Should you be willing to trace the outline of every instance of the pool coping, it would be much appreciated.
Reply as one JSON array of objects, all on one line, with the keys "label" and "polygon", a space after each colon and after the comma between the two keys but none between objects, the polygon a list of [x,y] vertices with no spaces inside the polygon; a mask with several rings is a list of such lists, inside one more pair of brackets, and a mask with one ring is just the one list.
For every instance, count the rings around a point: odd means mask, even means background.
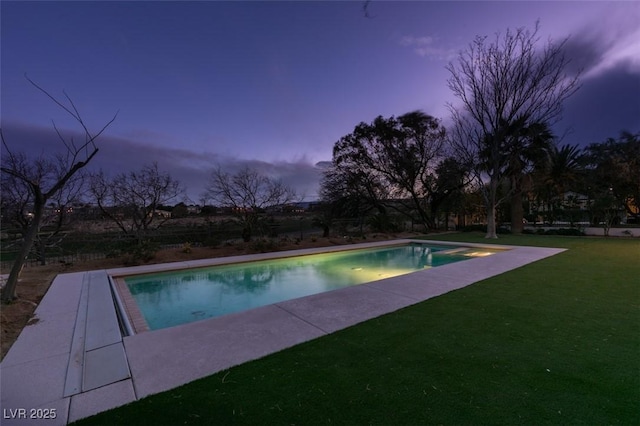
[{"label": "pool coping", "polygon": [[[201,267],[215,264],[268,259],[272,258],[402,244],[414,241],[424,244],[455,245],[479,248],[505,249],[498,253],[412,273],[278,303],[235,314],[123,337],[121,341],[130,375],[123,377],[121,367],[114,376],[114,382],[88,391],[65,396],[65,381],[72,366],[72,343],[84,337],[74,333],[86,300],[83,291],[86,275],[97,271],[82,272],[58,275],[35,312],[39,321],[25,328],[1,364],[1,405],[3,409],[3,424],[63,424],[161,392],[232,367],[446,293],[559,253],[565,249],[404,239],[399,240],[211,259],[103,270],[111,277],[168,270],[184,267]],[[56,418],[48,420],[17,419],[13,410],[24,409],[27,416],[30,409],[55,409]],[[109,374],[108,357],[94,373]]]}]

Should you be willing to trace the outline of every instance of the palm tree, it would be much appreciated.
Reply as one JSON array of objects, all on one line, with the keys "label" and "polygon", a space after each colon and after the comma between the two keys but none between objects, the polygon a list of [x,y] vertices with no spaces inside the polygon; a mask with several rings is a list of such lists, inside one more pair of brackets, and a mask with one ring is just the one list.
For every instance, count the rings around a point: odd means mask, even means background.
[{"label": "palm tree", "polygon": [[581,148],[576,145],[564,145],[559,148],[555,147],[551,152],[547,181],[555,191],[555,195],[561,196],[563,194],[577,182],[581,168],[579,160],[581,152]]},{"label": "palm tree", "polygon": [[563,194],[569,189],[575,186],[579,179],[581,169],[580,162],[581,149],[576,145],[571,145],[565,144],[559,148],[555,146],[549,151],[548,163],[538,170],[538,176],[537,193],[539,198],[545,203],[547,210],[551,212],[554,199],[562,198]]},{"label": "palm tree", "polygon": [[527,177],[535,168],[539,168],[548,161],[550,151],[554,150],[554,137],[547,124],[543,122],[537,122],[527,126],[523,125],[524,120],[517,120],[509,131],[514,142],[508,156],[508,166],[506,174],[510,183],[511,231],[515,233],[521,233],[523,229],[523,192]]}]

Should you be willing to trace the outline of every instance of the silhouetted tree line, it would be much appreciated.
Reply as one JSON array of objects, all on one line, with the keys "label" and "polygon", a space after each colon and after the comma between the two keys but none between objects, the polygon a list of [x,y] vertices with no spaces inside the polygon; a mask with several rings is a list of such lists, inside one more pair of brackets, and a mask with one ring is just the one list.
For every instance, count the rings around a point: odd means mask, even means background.
[{"label": "silhouetted tree line", "polygon": [[[486,153],[480,152],[475,164],[468,156],[466,161],[457,156],[457,151],[448,146],[445,131],[434,118],[420,112],[412,112],[396,118],[376,118],[372,124],[362,123],[335,144],[332,166],[325,171],[321,184],[322,214],[316,218],[316,225],[322,227],[327,236],[334,221],[346,218],[358,219],[377,230],[397,230],[408,222],[421,225],[428,231],[448,226],[450,217],[455,216],[458,227],[465,227],[467,217],[486,224],[486,194],[491,183],[475,178],[473,168],[482,169]],[[539,217],[547,223],[566,219],[572,226],[579,220],[608,228],[626,216],[629,223],[640,223],[640,134],[625,132],[617,139],[610,138],[603,142],[593,143],[582,149],[575,145],[559,145],[546,124],[538,123],[525,127],[516,122],[514,134],[510,136],[515,145],[502,155],[504,163],[500,179],[496,182],[495,195],[497,199],[510,201],[496,207],[497,222],[508,222],[511,233],[520,233],[527,218],[535,224]],[[425,123],[430,123],[432,130],[426,131]]]}]

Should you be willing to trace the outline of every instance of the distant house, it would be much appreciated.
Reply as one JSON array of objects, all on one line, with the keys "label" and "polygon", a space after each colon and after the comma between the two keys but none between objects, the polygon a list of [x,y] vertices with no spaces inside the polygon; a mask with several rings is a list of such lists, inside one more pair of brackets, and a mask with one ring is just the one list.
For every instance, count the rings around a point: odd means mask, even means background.
[{"label": "distant house", "polygon": [[157,209],[154,213],[156,217],[167,218],[171,218],[172,214],[171,215],[171,211]]},{"label": "distant house", "polygon": [[282,206],[282,210],[280,210],[284,213],[292,214],[303,213],[306,211],[305,206],[309,205],[307,203],[292,203],[294,204],[289,204]]},{"label": "distant house", "polygon": [[624,219],[622,223],[636,224],[640,224],[640,210],[639,203],[636,203],[634,198],[632,196],[626,200],[626,214]]},{"label": "distant house", "polygon": [[589,197],[583,194],[571,191],[568,191],[563,194],[561,199],[562,205],[566,208],[570,208],[582,210],[589,210]]},{"label": "distant house", "polygon": [[541,213],[549,210],[555,207],[560,207],[564,209],[581,210],[585,211],[589,209],[589,196],[572,191],[568,191],[559,196],[555,197],[553,200],[553,204],[550,205],[546,203],[532,203],[531,208],[535,206],[537,211]]}]

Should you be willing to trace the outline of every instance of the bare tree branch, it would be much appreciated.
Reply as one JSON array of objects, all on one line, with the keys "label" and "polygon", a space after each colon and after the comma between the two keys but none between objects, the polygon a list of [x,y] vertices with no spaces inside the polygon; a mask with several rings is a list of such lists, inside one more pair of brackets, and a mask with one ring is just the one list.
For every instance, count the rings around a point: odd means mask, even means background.
[{"label": "bare tree branch", "polygon": [[102,171],[91,176],[90,191],[102,213],[115,222],[118,227],[126,234],[135,236],[140,243],[148,230],[157,228],[167,221],[159,220],[156,214],[159,207],[172,201],[184,192],[179,182],[171,177],[170,173],[164,173],[159,170],[156,162],[145,166],[141,170],[118,174],[111,179],[107,178]]},{"label": "bare tree branch", "polygon": [[258,220],[262,212],[267,209],[292,202],[296,197],[295,191],[280,181],[267,177],[248,167],[242,169],[234,175],[225,172],[218,166],[212,172],[205,191],[205,197],[212,199],[221,206],[230,208],[232,212],[240,221],[243,227],[243,238],[248,242],[258,224]]},{"label": "bare tree branch", "polygon": [[[35,87],[43,93],[57,105],[72,116],[85,132],[86,140],[82,146],[76,147],[74,143],[66,141],[54,123],[56,133],[66,149],[66,157],[57,157],[57,163],[51,159],[40,157],[28,162],[24,154],[19,156],[13,153],[5,139],[1,129],[2,143],[8,154],[2,158],[2,165],[0,169],[5,175],[11,176],[24,184],[27,190],[25,195],[33,212],[33,218],[26,228],[23,244],[10,272],[9,277],[2,293],[2,300],[7,303],[14,299],[19,276],[27,256],[31,250],[37,238],[42,223],[45,218],[45,207],[48,200],[56,196],[62,190],[71,184],[74,176],[90,162],[98,152],[96,141],[97,137],[115,120],[117,113],[97,134],[92,135],[83,121],[81,115],[69,96],[64,93],[71,105],[71,109],[58,100],[45,90],[30,79],[25,74],[25,78]],[[82,150],[86,151],[84,157],[80,158]]]},{"label": "bare tree branch", "polygon": [[569,61],[564,55],[563,49],[566,39],[556,44],[549,41],[541,51],[537,50],[539,22],[532,31],[522,28],[495,35],[494,41],[488,42],[488,37],[478,37],[460,54],[456,63],[448,63],[447,70],[451,73],[447,85],[462,104],[460,108],[449,105],[454,122],[454,135],[459,154],[475,160],[475,174],[480,182],[489,181],[483,186],[486,190],[488,226],[487,237],[496,238],[495,209],[501,201],[498,197],[498,184],[508,173],[509,153],[518,141],[516,134],[523,128],[529,127],[536,123],[552,124],[560,117],[563,101],[579,89],[578,76],[567,76],[564,71]]}]

